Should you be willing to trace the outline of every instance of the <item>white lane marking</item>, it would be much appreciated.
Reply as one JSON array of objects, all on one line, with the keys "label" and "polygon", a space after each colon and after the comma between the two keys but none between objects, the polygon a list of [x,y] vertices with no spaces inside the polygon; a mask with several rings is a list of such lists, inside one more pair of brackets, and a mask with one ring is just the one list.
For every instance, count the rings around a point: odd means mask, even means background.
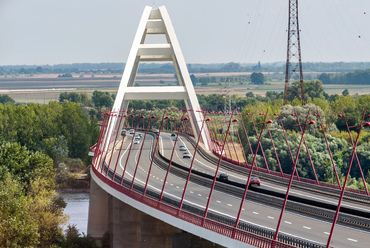
[{"label": "white lane marking", "polygon": [[193,191],[190,191],[190,193],[193,193]]},{"label": "white lane marking", "polygon": [[355,242],[357,242],[357,240],[349,238],[347,238],[347,240]]},{"label": "white lane marking", "polygon": [[197,195],[201,197],[203,195],[199,194]]},{"label": "white lane marking", "polygon": [[215,202],[220,203],[222,202],[218,200]]},{"label": "white lane marking", "polygon": [[161,152],[164,156],[164,153],[163,148],[164,150],[163,145],[163,141],[161,136],[159,137],[161,142],[161,149],[162,147],[161,151],[162,150]]},{"label": "white lane marking", "polygon": [[232,207],[232,204],[226,204],[231,207]]},{"label": "white lane marking", "polygon": [[274,217],[270,216],[267,217],[270,219],[276,219]]},{"label": "white lane marking", "polygon": [[312,228],[305,226],[303,226],[303,228],[311,230],[310,229]]},{"label": "white lane marking", "polygon": [[[275,229],[265,226],[252,222],[249,221],[244,219],[240,219],[240,220],[250,224],[264,228],[270,230],[275,231]],[[235,216],[232,216],[216,210],[211,208],[209,208],[209,211],[212,211],[221,215],[233,218],[235,218]],[[281,233],[290,235],[291,236],[303,239],[304,240],[306,240],[310,242],[314,242],[318,243],[318,241],[316,241],[301,237],[296,235],[290,234],[286,232],[281,232]],[[184,198],[184,202],[186,202],[199,207],[204,207],[203,205],[197,204],[192,202],[185,199]],[[163,193],[165,194],[173,197],[176,199],[181,199],[181,198],[172,194],[165,192]],[[158,191],[159,192],[161,192],[161,190],[149,184],[148,186]],[[132,177],[132,175],[131,174],[127,172],[127,175]],[[144,183],[144,182],[138,179],[136,180],[139,182]],[[123,168],[120,160],[120,166],[123,170]],[[174,185],[172,184],[171,184],[172,186]]]},{"label": "white lane marking", "polygon": [[176,186],[176,188],[179,188],[179,186]]},{"label": "white lane marking", "polygon": [[252,213],[258,215],[259,213],[258,212],[254,212]]},{"label": "white lane marking", "polygon": [[242,212],[243,211],[246,209],[242,208]]},{"label": "white lane marking", "polygon": [[292,224],[292,222],[284,221],[284,222],[288,224]]},{"label": "white lane marking", "polygon": [[172,183],[169,185],[174,186]]},{"label": "white lane marking", "polygon": [[323,233],[329,235],[331,233],[325,232]]}]

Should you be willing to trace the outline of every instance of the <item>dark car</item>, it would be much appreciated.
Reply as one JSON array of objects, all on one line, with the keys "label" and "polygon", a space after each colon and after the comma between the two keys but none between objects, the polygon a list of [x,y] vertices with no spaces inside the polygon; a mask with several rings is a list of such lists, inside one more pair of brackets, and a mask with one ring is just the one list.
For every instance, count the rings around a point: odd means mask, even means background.
[{"label": "dark car", "polygon": [[225,173],[220,173],[218,177],[219,180],[225,182],[229,181],[228,180],[228,175]]},{"label": "dark car", "polygon": [[124,127],[121,132],[121,135],[125,135],[126,131],[126,129]]},{"label": "dark car", "polygon": [[260,186],[260,182],[261,183],[259,178],[257,177],[251,177],[250,182],[249,186],[250,185],[256,185]]}]

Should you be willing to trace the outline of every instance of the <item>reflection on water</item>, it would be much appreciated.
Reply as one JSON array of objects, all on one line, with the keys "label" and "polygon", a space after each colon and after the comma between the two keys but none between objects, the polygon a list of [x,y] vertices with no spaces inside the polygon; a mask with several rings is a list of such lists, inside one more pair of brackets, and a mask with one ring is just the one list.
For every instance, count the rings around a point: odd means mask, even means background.
[{"label": "reflection on water", "polygon": [[67,204],[66,209],[65,207],[64,214],[71,216],[70,217],[68,223],[63,229],[65,230],[67,225],[70,224],[75,224],[80,233],[84,233],[87,234],[87,222],[88,218],[89,200],[89,193],[60,193],[60,196],[62,196]]}]

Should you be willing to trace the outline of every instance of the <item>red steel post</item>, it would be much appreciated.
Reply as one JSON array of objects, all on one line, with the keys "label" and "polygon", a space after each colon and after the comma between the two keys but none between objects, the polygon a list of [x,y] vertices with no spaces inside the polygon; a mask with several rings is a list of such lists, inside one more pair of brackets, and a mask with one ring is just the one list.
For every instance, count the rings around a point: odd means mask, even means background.
[{"label": "red steel post", "polygon": [[153,154],[152,154],[150,166],[148,172],[146,181],[143,193],[143,196],[145,196],[149,179],[153,163],[154,159],[154,158],[158,144],[160,137],[161,130],[163,127],[163,123],[165,118],[164,117],[167,110],[167,108],[166,108],[163,114],[161,124],[159,128],[158,136],[157,139],[156,144],[153,150]]},{"label": "red steel post", "polygon": [[234,121],[234,126],[236,130],[237,134],[237,135],[241,149],[243,156],[243,157],[245,161],[245,165],[248,167],[247,159],[245,155],[245,153],[242,142],[241,141],[239,133],[236,125]]},{"label": "red steel post", "polygon": [[104,133],[106,119],[107,119],[105,115],[103,122],[101,126],[98,140],[97,145],[95,151],[95,152],[92,164],[95,166],[95,162],[97,158],[100,154],[99,149],[100,149],[101,139],[102,135],[103,137],[103,131]]},{"label": "red steel post", "polygon": [[[137,118],[138,119],[135,127],[133,136],[132,137],[131,143],[128,145],[130,146],[129,150],[125,164],[122,174],[122,176],[120,184],[122,185],[123,181],[127,166],[130,155],[132,148],[134,140],[135,134],[136,134],[136,130],[139,124],[139,121],[141,116],[141,112],[140,112]],[[134,115],[132,115],[131,117],[133,120],[134,116]]]},{"label": "red steel post", "polygon": [[[151,119],[155,119],[155,118],[154,114],[152,117],[153,110],[154,109],[152,109],[148,118],[147,124],[143,138],[143,139],[140,150],[137,163],[136,164],[135,170],[132,178],[132,182],[130,188],[130,190],[132,190],[134,183],[137,171],[137,169],[139,166],[140,161],[143,148],[145,141],[146,136],[148,128],[150,125],[150,121]],[[144,122],[144,117],[143,120]]]},{"label": "red steel post", "polygon": [[269,128],[267,124],[267,129],[271,140],[274,151],[279,167],[280,172],[282,177],[284,177],[284,176],[281,166],[279,158],[275,147],[271,133]]},{"label": "red steel post", "polygon": [[[249,147],[251,154],[253,154],[253,149],[252,149],[248,134],[247,133],[244,123],[243,118],[243,117],[242,115],[241,120],[244,132],[246,136]],[[258,170],[258,167],[256,162],[255,161],[256,170]],[[248,115],[249,115],[249,113],[245,114]],[[254,166],[253,163],[252,166]]]},{"label": "red steel post", "polygon": [[[235,145],[233,141],[233,137],[231,136],[233,136],[231,132],[229,131],[230,132],[230,136],[232,144],[233,145],[235,154],[237,159],[238,165],[240,165],[239,159],[237,153]],[[236,125],[235,122],[234,125]]]},{"label": "red steel post", "polygon": [[320,123],[324,136],[328,150],[331,161],[336,177],[338,185],[340,189],[342,188],[337,171],[335,165],[329,145],[326,135],[324,127],[322,121],[321,116],[319,112],[317,105],[316,107],[317,112],[316,116],[318,116],[320,121]]},{"label": "red steel post", "polygon": [[[212,185],[207,202],[203,217],[202,224],[201,226],[203,226],[205,222],[205,220],[207,216],[208,211],[211,199],[215,185],[218,174],[219,169],[222,158],[222,156],[220,156],[219,159],[216,169]],[[227,131],[225,134],[224,143],[223,141],[221,152],[223,152],[225,145],[227,137],[227,135],[228,131],[229,131],[233,116],[234,112],[232,112],[230,118],[228,125]]]},{"label": "red steel post", "polygon": [[[224,130],[223,125],[222,119],[221,118],[219,114],[219,119],[222,130],[222,135],[220,136],[224,137],[227,136],[227,135]],[[231,161],[232,160],[232,156],[231,153],[227,139],[226,138],[226,143],[230,157]],[[225,150],[225,157],[228,158],[227,153]],[[225,112],[224,114],[223,112],[224,116],[226,116]]]},{"label": "red steel post", "polygon": [[[317,186],[318,184],[319,186],[319,182],[317,176],[311,156],[305,139],[303,135],[304,146],[305,144],[306,150],[306,151],[308,155],[312,170],[313,171]],[[296,108],[294,106],[295,116],[297,117],[297,121],[301,132],[302,132],[302,127],[301,129],[299,118],[297,114]]]},{"label": "red steel post", "polygon": [[201,137],[201,133],[203,129],[204,125],[206,121],[210,121],[211,119],[209,118],[205,119],[204,117],[203,119],[202,126],[199,133],[197,142],[192,159],[189,169],[188,175],[186,180],[183,192],[180,203],[179,208],[179,210],[181,210],[183,203],[187,188],[190,178],[191,173],[195,158],[198,147]]},{"label": "red steel post", "polygon": [[162,188],[160,197],[159,198],[159,202],[161,202],[163,197],[164,191],[168,176],[172,162],[174,153],[176,147],[177,141],[178,140],[181,127],[183,120],[186,120],[189,118],[187,117],[184,119],[184,118],[186,111],[184,111],[182,116],[180,120],[179,127],[174,144],[171,155],[169,163],[165,177]]},{"label": "red steel post", "polygon": [[[342,200],[344,195],[345,189],[350,172],[354,157],[355,152],[356,154],[356,149],[360,134],[362,126],[366,111],[366,107],[364,110],[364,111],[360,126],[358,126],[359,128],[358,135],[357,135],[355,143],[353,147],[353,150],[345,179],[342,189],[341,193],[337,207],[336,212],[331,229],[327,243],[327,247],[330,247],[331,242],[337,220],[341,206]],[[363,126],[370,126],[370,123],[368,122]]]},{"label": "red steel post", "polygon": [[[286,142],[288,149],[289,150],[292,162],[293,164],[294,162],[294,158],[289,144],[286,133],[284,127],[281,116],[283,116],[279,114],[275,114],[279,116],[279,118],[282,128]],[[299,175],[297,170],[295,171],[297,178],[297,180],[300,181]]]},{"label": "red steel post", "polygon": [[[122,149],[124,142],[124,138],[125,140],[127,129],[126,132],[124,132],[122,139],[121,144],[117,158],[115,165],[115,168],[113,174],[112,179],[113,181],[116,173],[116,171],[117,167],[119,159],[120,159],[120,155],[122,151]],[[124,113],[123,118],[126,118],[127,116],[127,114],[125,114]]]},{"label": "red steel post", "polygon": [[[356,159],[359,169],[360,172],[362,177],[363,183],[364,186],[366,191],[367,195],[369,195],[368,189],[366,183],[363,172],[361,167],[360,162],[357,155],[357,153],[355,150],[355,155]],[[344,118],[346,123],[347,129],[349,133],[350,140],[352,145],[352,147],[354,147],[353,140],[351,133],[350,133],[348,124],[345,114],[344,116],[343,107],[342,110],[343,116]]]},{"label": "red steel post", "polygon": [[[243,195],[241,199],[241,201],[237,217],[235,223],[232,236],[234,239],[235,235],[235,232],[238,226],[240,218],[244,203],[247,192],[249,186],[250,180],[253,170],[253,166],[252,166],[249,171],[248,179],[247,180]],[[267,115],[268,113],[268,109],[267,109],[261,130],[260,135],[258,139],[257,147],[254,155],[252,164],[254,163],[258,152],[259,146],[258,144],[261,142],[262,134],[264,127],[267,123],[266,122]],[[272,121],[267,122],[270,123],[272,123]]]},{"label": "red steel post", "polygon": [[[259,145],[261,148],[261,152],[263,156],[266,168],[268,173],[270,173],[270,172],[266,158],[263,148],[262,143],[259,144]],[[257,138],[259,138],[258,135],[258,134],[254,120],[253,115],[254,114],[249,115],[251,116],[252,121],[255,131]]]},{"label": "red steel post", "polygon": [[[101,168],[101,172],[99,173],[103,173],[104,166],[104,162],[107,154],[109,150],[109,140],[106,139],[107,136],[105,135],[105,139],[103,139],[103,151],[104,149],[104,145],[105,147],[108,142],[108,144],[106,154],[104,156],[103,162]],[[112,118],[110,118],[114,115],[110,112],[108,115],[110,116],[109,119],[107,127],[105,133],[106,135],[107,133],[107,129],[109,133],[109,130],[112,123]],[[98,164],[102,163],[101,162],[101,158],[103,157],[103,152],[102,155],[100,159]]]},{"label": "red steel post", "polygon": [[278,237],[279,230],[281,225],[281,223],[286,205],[288,198],[291,186],[293,180],[294,174],[298,160],[299,155],[301,146],[302,144],[304,133],[305,130],[307,125],[316,123],[313,121],[312,120],[309,124],[307,123],[310,111],[310,109],[309,109],[304,126],[303,132],[302,133],[301,138],[297,152],[295,160],[293,164],[293,167],[292,172],[290,178],[289,184],[288,185],[287,190],[282,208],[277,226],[276,230],[275,231],[274,241],[276,241]]},{"label": "red steel post", "polygon": [[109,171],[110,164],[113,156],[116,143],[119,132],[120,133],[119,129],[121,124],[121,122],[123,118],[122,119],[122,114],[118,114],[118,118],[120,118],[119,122],[117,121],[116,120],[116,125],[118,122],[118,126],[116,126],[116,134],[112,149],[110,158],[108,164],[108,168],[105,176],[107,176]]}]

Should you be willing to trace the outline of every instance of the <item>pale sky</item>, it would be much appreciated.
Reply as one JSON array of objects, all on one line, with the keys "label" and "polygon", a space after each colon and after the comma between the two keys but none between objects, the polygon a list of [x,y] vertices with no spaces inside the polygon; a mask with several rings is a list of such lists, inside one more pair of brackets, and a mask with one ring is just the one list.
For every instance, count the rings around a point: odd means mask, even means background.
[{"label": "pale sky", "polygon": [[[243,63],[269,63],[286,60],[286,47],[288,16],[288,0],[190,0],[183,1],[175,0],[160,0],[156,1],[140,0],[0,0],[0,65],[32,65],[74,63],[126,62],[131,45],[143,11],[146,5],[157,7],[164,5],[169,13],[185,59],[186,63],[226,63],[230,62]],[[302,62],[370,61],[370,0],[299,0],[302,58]]]}]

